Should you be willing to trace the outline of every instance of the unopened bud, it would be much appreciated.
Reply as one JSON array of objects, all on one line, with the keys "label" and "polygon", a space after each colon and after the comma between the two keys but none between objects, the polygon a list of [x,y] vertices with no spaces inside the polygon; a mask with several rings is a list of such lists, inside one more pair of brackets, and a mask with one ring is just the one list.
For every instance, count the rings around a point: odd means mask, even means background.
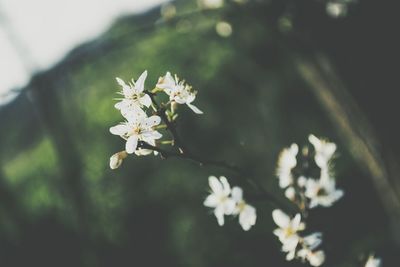
[{"label": "unopened bud", "polygon": [[121,151],[117,153],[116,153],[110,157],[110,168],[112,169],[116,169],[121,166],[121,165],[123,161],[128,155],[126,151]]}]

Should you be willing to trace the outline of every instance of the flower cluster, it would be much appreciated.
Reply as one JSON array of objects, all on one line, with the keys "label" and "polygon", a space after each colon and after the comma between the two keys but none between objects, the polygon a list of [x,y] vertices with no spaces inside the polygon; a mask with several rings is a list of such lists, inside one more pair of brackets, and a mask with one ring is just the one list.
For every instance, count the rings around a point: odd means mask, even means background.
[{"label": "flower cluster", "polygon": [[[125,150],[115,153],[110,159],[110,168],[115,169],[119,167],[127,156],[134,153],[139,156],[148,155],[154,152],[156,155],[157,152],[149,148],[157,146],[157,141],[164,137],[157,129],[167,128],[166,125],[161,125],[162,119],[161,115],[165,115],[165,119],[171,122],[177,118],[176,109],[177,105],[181,104],[185,104],[198,114],[202,114],[202,111],[192,104],[196,96],[196,92],[192,88],[183,81],[179,81],[176,75],[174,79],[168,71],[164,77],[160,77],[156,86],[152,91],[145,90],[145,81],[147,77],[147,71],[144,71],[136,81],[126,82],[120,78],[116,78],[117,83],[121,86],[121,88],[119,102],[115,104],[115,108],[120,111],[121,115],[125,118],[124,122],[110,128],[112,134],[117,135],[126,140],[125,146]],[[159,92],[164,92],[169,96],[169,100],[167,104],[162,103],[162,107],[155,103],[153,97]],[[147,144],[149,147],[144,147],[140,144]],[[173,143],[168,141],[165,143]]]},{"label": "flower cluster", "polygon": [[218,179],[218,178],[214,176],[210,176],[208,180],[211,191],[210,195],[205,199],[204,204],[207,207],[214,208],[214,213],[220,226],[224,225],[224,215],[238,215],[240,225],[242,226],[243,230],[248,231],[256,222],[256,209],[252,206],[246,203],[246,202],[243,198],[243,190],[239,187],[234,187],[231,189],[230,185],[227,180],[226,177],[222,176]]},{"label": "flower cluster", "polygon": [[308,261],[311,266],[320,266],[325,260],[325,252],[317,249],[322,241],[322,234],[318,232],[304,236],[300,235],[300,232],[305,230],[306,226],[304,222],[301,221],[301,215],[298,213],[292,218],[279,209],[277,209],[272,212],[273,221],[277,224],[279,228],[275,229],[274,233],[279,239],[282,244],[282,251],[287,253],[286,258],[289,261],[295,258],[301,259],[303,261]]},{"label": "flower cluster", "polygon": [[330,207],[343,196],[343,191],[336,188],[336,183],[333,176],[332,161],[336,148],[336,144],[320,139],[310,134],[309,138],[312,148],[306,146],[299,154],[299,148],[297,144],[292,144],[289,148],[285,148],[281,153],[278,161],[277,174],[279,181],[279,186],[285,190],[285,196],[299,206],[302,210],[314,208],[318,206],[326,207]]}]

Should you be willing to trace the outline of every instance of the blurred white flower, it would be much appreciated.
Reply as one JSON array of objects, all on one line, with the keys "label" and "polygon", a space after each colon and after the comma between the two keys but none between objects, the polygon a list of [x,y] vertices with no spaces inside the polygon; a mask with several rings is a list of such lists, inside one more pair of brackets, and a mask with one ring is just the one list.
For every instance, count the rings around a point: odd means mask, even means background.
[{"label": "blurred white flower", "polygon": [[224,215],[230,215],[234,212],[236,204],[234,200],[230,197],[231,189],[226,177],[222,176],[218,179],[214,176],[209,176],[209,185],[211,189],[211,193],[205,200],[203,204],[207,207],[214,208],[214,213],[220,226],[224,225]]},{"label": "blurred white flower", "polygon": [[277,236],[282,244],[282,251],[283,251],[288,253],[286,257],[287,260],[292,260],[295,256],[296,248],[299,243],[301,239],[297,232],[305,230],[305,224],[301,220],[301,214],[296,214],[294,218],[291,219],[289,216],[279,209],[275,209],[272,213],[273,220],[280,228],[275,229],[273,233]]},{"label": "blurred white flower", "polygon": [[312,250],[307,248],[303,248],[298,251],[297,256],[304,260],[307,260],[310,264],[312,266],[319,266],[323,264],[325,260],[325,255],[324,251],[320,250],[316,251],[312,251]]},{"label": "blurred white flower", "polygon": [[172,19],[172,18],[176,16],[177,11],[175,5],[171,3],[166,3],[161,6],[161,10],[160,10],[162,17],[166,20]]},{"label": "blurred white flower", "polygon": [[336,184],[334,179],[330,177],[326,170],[321,170],[321,175],[320,179],[316,180],[311,178],[307,180],[305,187],[305,196],[310,200],[309,207],[310,209],[318,206],[329,207],[343,196],[344,192],[341,190],[336,188]]},{"label": "blurred white flower", "polygon": [[121,94],[125,97],[121,101],[115,104],[115,108],[121,111],[121,113],[124,117],[132,111],[138,108],[142,108],[143,106],[148,107],[150,106],[152,102],[150,96],[144,93],[144,85],[147,75],[147,71],[144,71],[136,82],[133,79],[132,82],[127,84],[121,79],[117,77],[116,79],[118,83],[122,88]]},{"label": "blurred white flower", "polygon": [[325,260],[325,254],[323,250],[315,251],[315,249],[321,244],[322,240],[322,233],[318,232],[309,235],[303,238],[301,242],[302,243],[302,247],[297,253],[297,257],[301,258],[304,262],[306,260],[313,266],[320,266]]},{"label": "blurred white flower", "polygon": [[178,77],[175,74],[175,79],[168,71],[164,77],[160,77],[157,84],[157,88],[163,89],[165,93],[169,95],[170,100],[179,104],[185,104],[197,114],[204,114],[201,110],[192,104],[191,104],[195,99],[197,92],[193,90],[191,86],[187,85],[184,81],[179,81]]},{"label": "blurred white flower", "polygon": [[281,188],[285,188],[293,183],[293,179],[291,171],[297,164],[296,156],[297,156],[299,150],[297,144],[293,144],[288,148],[286,148],[281,152],[278,160],[277,175],[279,179],[279,185]]},{"label": "blurred white flower", "polygon": [[248,231],[256,222],[256,209],[252,206],[246,203],[243,198],[243,191],[242,189],[238,187],[234,187],[232,190],[231,195],[232,193],[232,199],[236,202],[236,206],[233,212],[234,215],[239,215],[239,222],[243,229],[243,230]]},{"label": "blurred white flower", "polygon": [[348,7],[346,3],[338,2],[328,2],[326,5],[326,12],[332,17],[336,18],[341,17],[347,15]]},{"label": "blurred white flower", "polygon": [[222,7],[224,4],[224,0],[198,0],[198,3],[201,8],[210,9],[216,9]]},{"label": "blurred white flower", "polygon": [[381,259],[377,258],[375,258],[372,254],[368,259],[365,265],[365,267],[380,267],[381,265]]},{"label": "blurred white flower", "polygon": [[127,152],[125,151],[121,151],[116,153],[110,157],[110,162],[109,164],[111,169],[116,169],[121,166],[121,165],[123,161],[127,156]]},{"label": "blurred white flower", "polygon": [[112,134],[121,136],[126,142],[125,149],[128,154],[134,153],[137,149],[138,141],[143,141],[150,144],[154,144],[155,140],[160,139],[162,136],[158,131],[154,130],[154,126],[160,124],[161,120],[160,116],[155,116],[147,117],[144,111],[139,109],[135,109],[134,113],[132,113],[127,117],[127,121],[116,126],[111,127],[110,131]]},{"label": "blurred white flower", "polygon": [[315,161],[317,165],[318,166],[322,169],[327,168],[329,164],[329,163],[333,156],[336,150],[336,144],[323,140],[320,139],[313,135],[310,135],[308,139],[310,143],[314,146],[315,152]]},{"label": "blurred white flower", "polygon": [[221,21],[216,24],[216,30],[217,34],[221,36],[222,37],[228,37],[232,35],[233,30],[231,24],[225,21]]}]

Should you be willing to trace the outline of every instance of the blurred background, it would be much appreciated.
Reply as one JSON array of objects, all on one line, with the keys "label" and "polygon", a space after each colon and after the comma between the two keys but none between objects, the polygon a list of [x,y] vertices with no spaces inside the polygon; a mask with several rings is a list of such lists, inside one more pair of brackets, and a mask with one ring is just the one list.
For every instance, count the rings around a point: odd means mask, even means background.
[{"label": "blurred background", "polygon": [[345,191],[345,196],[331,208],[314,209],[310,215],[309,228],[324,233],[323,248],[327,254],[326,266],[362,266],[371,251],[383,259],[383,266],[398,266],[400,246],[400,217],[399,142],[396,52],[398,29],[396,10],[389,1],[357,0],[283,0],[213,1],[215,6],[207,6],[204,1],[123,0],[39,1],[0,0],[0,266],[232,266],[307,266],[298,262],[286,262],[278,241],[272,233],[275,226],[271,218],[272,204],[264,201],[253,202],[258,214],[257,225],[245,233],[235,221],[229,219],[224,227],[219,227],[210,211],[202,205],[208,189],[207,176],[226,175],[233,184],[243,186],[245,193],[253,190],[232,173],[222,169],[201,166],[178,159],[163,160],[155,157],[129,157],[118,170],[109,170],[109,157],[123,146],[123,140],[111,135],[107,129],[122,120],[119,112],[113,108],[118,87],[114,78],[136,79],[146,68],[149,72],[148,88],[168,70],[190,82],[199,91],[195,104],[206,113],[199,117],[183,107],[177,128],[188,146],[199,155],[234,163],[241,166],[280,199],[286,201],[278,186],[275,170],[279,151],[293,142],[305,145],[308,134],[326,137],[338,144],[338,156],[335,166],[338,187]]}]

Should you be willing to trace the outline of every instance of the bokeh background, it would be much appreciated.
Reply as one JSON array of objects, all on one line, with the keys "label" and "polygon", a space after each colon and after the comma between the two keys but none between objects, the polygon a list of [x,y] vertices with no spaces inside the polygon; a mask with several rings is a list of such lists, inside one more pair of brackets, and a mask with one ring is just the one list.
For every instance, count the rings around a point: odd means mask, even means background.
[{"label": "bokeh background", "polygon": [[[211,175],[226,175],[233,184],[242,186],[250,194],[252,189],[233,173],[213,167],[202,166],[178,159],[163,160],[156,157],[129,157],[118,170],[109,170],[108,158],[123,146],[123,140],[109,134],[109,127],[121,121],[121,116],[113,107],[118,87],[113,77],[136,78],[146,69],[150,72],[146,85],[150,88],[167,70],[180,75],[199,91],[195,104],[206,113],[199,117],[183,107],[180,111],[178,130],[191,150],[204,157],[224,160],[239,165],[284,202],[284,197],[278,186],[275,171],[279,151],[293,142],[304,144],[310,132],[338,143],[338,156],[335,166],[338,185],[346,195],[331,208],[314,209],[310,215],[309,228],[324,233],[323,248],[327,254],[326,266],[362,266],[366,256],[373,252],[383,259],[383,266],[398,266],[399,259],[400,206],[398,100],[396,96],[398,84],[395,53],[399,47],[394,39],[398,32],[395,10],[389,1],[360,0],[349,5],[347,15],[336,17],[326,12],[326,1],[303,0],[249,1],[243,4],[227,1],[222,9],[200,10],[196,1],[181,0],[168,5],[156,6],[142,13],[121,16],[105,32],[72,50],[56,63],[40,65],[24,86],[14,87],[11,98],[0,106],[0,266],[216,266],[307,266],[298,262],[286,262],[278,241],[272,233],[275,226],[271,218],[272,204],[265,201],[253,201],[258,213],[257,224],[248,232],[243,231],[234,218],[220,228],[211,213],[202,204],[208,190],[207,177]],[[229,23],[231,29],[216,31],[216,25],[222,21]],[[6,69],[0,77],[9,75]]]}]

